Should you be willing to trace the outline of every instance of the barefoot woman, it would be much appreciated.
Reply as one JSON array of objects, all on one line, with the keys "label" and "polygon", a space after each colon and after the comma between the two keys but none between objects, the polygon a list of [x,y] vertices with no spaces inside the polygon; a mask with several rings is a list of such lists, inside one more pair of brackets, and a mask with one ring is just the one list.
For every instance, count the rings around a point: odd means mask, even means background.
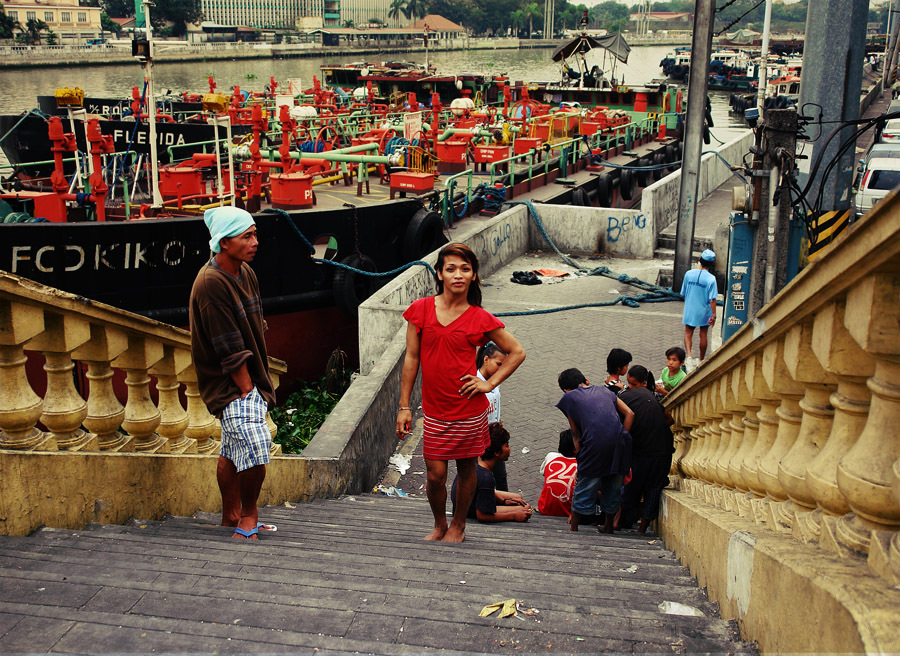
[{"label": "barefoot woman", "polygon": [[[460,543],[464,539],[466,515],[476,488],[476,460],[485,450],[489,441],[487,416],[488,402],[485,396],[512,374],[525,358],[525,351],[499,320],[481,308],[481,296],[477,257],[465,244],[454,243],[446,246],[440,252],[437,263],[437,296],[416,300],[403,315],[408,322],[406,354],[402,371],[400,405],[396,425],[397,436],[403,439],[411,430],[412,415],[409,401],[421,362],[424,421],[424,454],[427,470],[426,492],[434,517],[434,529],[425,539]],[[488,380],[480,380],[476,374],[476,349],[491,340],[508,354],[503,364]],[[447,463],[456,459],[459,479],[457,486],[458,502],[449,528],[446,519],[446,497]]]}]

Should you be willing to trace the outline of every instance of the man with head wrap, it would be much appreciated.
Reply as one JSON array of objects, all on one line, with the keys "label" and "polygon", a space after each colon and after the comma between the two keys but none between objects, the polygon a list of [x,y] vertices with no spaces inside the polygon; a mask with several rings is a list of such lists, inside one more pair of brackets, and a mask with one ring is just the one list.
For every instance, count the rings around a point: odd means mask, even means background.
[{"label": "man with head wrap", "polygon": [[217,470],[217,478],[223,502],[222,525],[234,527],[234,538],[257,539],[259,530],[275,530],[274,526],[259,523],[257,502],[270,454],[271,438],[266,420],[267,408],[275,403],[274,388],[268,370],[268,359],[264,337],[266,325],[263,319],[257,277],[248,263],[255,257],[258,244],[256,226],[252,216],[245,210],[224,206],[208,210],[203,217],[211,234],[210,247],[214,255],[199,272],[192,288],[189,305],[192,354],[201,396],[210,412],[222,421],[222,445]]}]

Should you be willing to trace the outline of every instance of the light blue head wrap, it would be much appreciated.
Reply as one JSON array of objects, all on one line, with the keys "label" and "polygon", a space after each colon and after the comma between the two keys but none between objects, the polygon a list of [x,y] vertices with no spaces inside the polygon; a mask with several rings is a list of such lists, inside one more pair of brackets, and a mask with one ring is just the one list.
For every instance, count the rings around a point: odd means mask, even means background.
[{"label": "light blue head wrap", "polygon": [[256,223],[251,214],[245,210],[229,206],[222,206],[206,210],[204,214],[204,220],[211,234],[210,245],[212,252],[220,253],[220,239],[240,235]]}]

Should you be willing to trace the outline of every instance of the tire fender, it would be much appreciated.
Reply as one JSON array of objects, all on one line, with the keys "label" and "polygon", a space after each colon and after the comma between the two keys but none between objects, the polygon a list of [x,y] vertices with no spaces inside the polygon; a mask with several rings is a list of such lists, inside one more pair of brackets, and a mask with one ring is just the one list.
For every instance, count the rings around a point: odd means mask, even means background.
[{"label": "tire fender", "polygon": [[439,214],[423,207],[413,215],[406,228],[401,243],[401,254],[404,262],[418,260],[448,241],[444,236],[444,224]]},{"label": "tire fender", "polygon": [[634,185],[634,176],[632,171],[628,169],[621,169],[619,177],[619,192],[622,199],[627,201],[633,199]]},{"label": "tire fender", "polygon": [[[377,278],[362,275],[339,267],[334,276],[332,288],[335,304],[344,314],[355,319],[358,314],[358,307],[364,301],[378,288]],[[358,255],[354,254],[341,259],[341,263],[364,271],[378,272],[374,262],[368,257],[363,255],[361,260]]]},{"label": "tire fender", "polygon": [[[644,170],[637,170],[639,171],[634,171],[638,187],[644,187],[648,186],[650,175],[650,171]],[[643,157],[637,161],[636,166],[639,167],[645,167],[650,166],[650,159]]]},{"label": "tire fender", "polygon": [[597,177],[597,202],[600,207],[609,207],[612,201],[611,184],[610,176],[607,172]]}]

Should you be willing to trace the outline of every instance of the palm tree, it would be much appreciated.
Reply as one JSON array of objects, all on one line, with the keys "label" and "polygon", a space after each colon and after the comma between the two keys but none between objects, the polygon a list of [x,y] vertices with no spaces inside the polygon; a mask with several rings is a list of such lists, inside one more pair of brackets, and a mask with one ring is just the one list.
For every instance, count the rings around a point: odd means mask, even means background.
[{"label": "palm tree", "polygon": [[542,18],[542,13],[539,6],[536,2],[532,2],[524,6],[523,10],[524,16],[529,20],[529,39],[533,33],[533,18]]},{"label": "palm tree", "polygon": [[30,45],[36,41],[39,45],[41,42],[41,32],[46,31],[50,28],[43,20],[37,19],[29,19],[26,24],[26,39]]},{"label": "palm tree", "polygon": [[405,13],[405,0],[392,0],[388,12],[388,16],[393,19],[399,21],[399,17],[401,12]]},{"label": "palm tree", "polygon": [[0,39],[9,39],[13,38],[16,30],[22,30],[21,26],[18,21],[13,19],[0,6]]},{"label": "palm tree", "polygon": [[520,28],[524,25],[526,17],[525,18],[525,13],[522,9],[517,9],[510,14],[510,19],[512,23],[515,38],[518,37]]},{"label": "palm tree", "polygon": [[403,11],[407,18],[422,18],[428,14],[428,4],[427,0],[407,0]]}]

